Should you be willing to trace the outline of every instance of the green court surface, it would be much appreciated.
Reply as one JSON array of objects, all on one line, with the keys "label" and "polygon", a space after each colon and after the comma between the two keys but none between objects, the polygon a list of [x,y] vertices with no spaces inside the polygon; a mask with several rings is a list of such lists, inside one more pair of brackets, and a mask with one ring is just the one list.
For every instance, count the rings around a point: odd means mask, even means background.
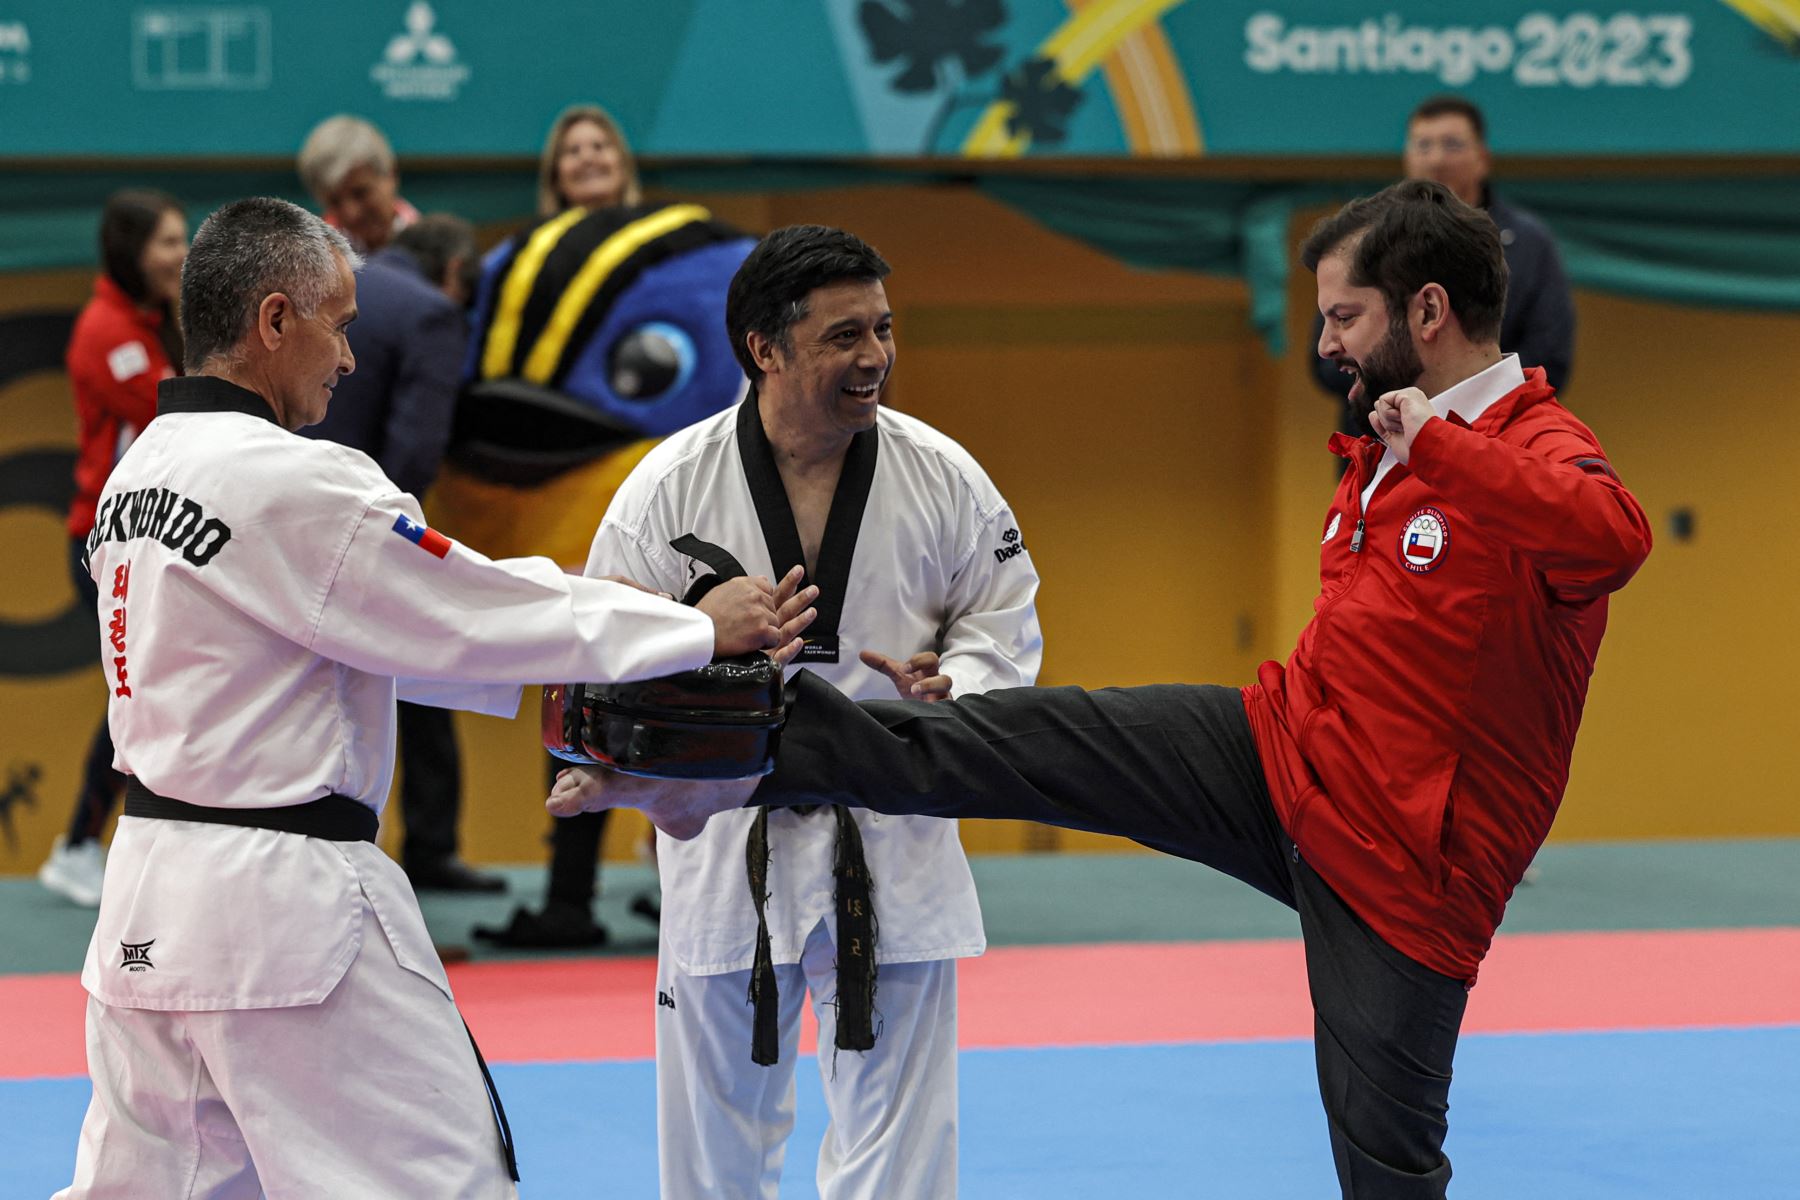
[{"label": "green court surface", "polygon": [[[1502,933],[1767,927],[1800,924],[1800,839],[1550,844],[1539,854],[1537,882],[1521,887],[1510,904]],[[1204,867],[1158,854],[1056,854],[978,857],[972,860],[991,945],[1028,945],[1297,937],[1298,923],[1292,912],[1240,883]],[[44,891],[32,877],[0,878],[0,974],[79,971],[94,916]],[[541,901],[544,869],[535,865],[506,867],[511,893],[473,897],[426,893],[420,902],[439,946],[465,946],[475,958],[519,956],[491,950],[468,936],[473,924],[503,924],[515,903]],[[628,910],[633,898],[654,886],[654,871],[642,864],[607,864],[598,915],[613,935],[603,954],[646,955],[655,953],[655,926]]]}]

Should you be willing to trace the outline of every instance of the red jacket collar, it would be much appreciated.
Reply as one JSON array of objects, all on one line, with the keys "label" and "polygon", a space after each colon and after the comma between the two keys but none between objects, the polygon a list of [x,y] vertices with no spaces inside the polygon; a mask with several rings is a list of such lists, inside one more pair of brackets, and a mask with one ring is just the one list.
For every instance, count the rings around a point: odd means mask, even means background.
[{"label": "red jacket collar", "polygon": [[[1518,414],[1538,404],[1555,398],[1554,390],[1549,386],[1543,367],[1531,367],[1524,370],[1525,382],[1490,406],[1472,426],[1457,414],[1452,413],[1448,419],[1451,423],[1466,428],[1472,428],[1489,436],[1512,421]],[[1374,436],[1353,437],[1340,431],[1333,433],[1328,441],[1328,451],[1342,458],[1352,459],[1379,455],[1385,446]]]},{"label": "red jacket collar", "polygon": [[1525,368],[1525,382],[1488,408],[1475,423],[1473,428],[1490,436],[1497,430],[1506,426],[1521,413],[1538,404],[1555,399],[1555,393],[1548,383],[1544,369],[1540,367]]},{"label": "red jacket collar", "polygon": [[109,308],[128,318],[135,324],[152,333],[160,329],[164,318],[160,309],[143,307],[131,297],[108,275],[101,274],[96,277],[94,288],[95,298]]}]

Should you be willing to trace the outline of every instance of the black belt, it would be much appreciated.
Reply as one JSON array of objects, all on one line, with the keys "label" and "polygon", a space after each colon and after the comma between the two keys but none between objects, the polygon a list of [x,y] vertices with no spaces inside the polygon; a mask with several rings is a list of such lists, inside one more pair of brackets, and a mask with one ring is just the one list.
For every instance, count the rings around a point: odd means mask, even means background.
[{"label": "black belt", "polygon": [[[872,1050],[878,1033],[873,1020],[876,985],[875,947],[879,929],[872,902],[872,884],[857,825],[845,805],[829,805],[838,825],[834,859],[835,898],[837,913],[837,1022],[834,1043],[837,1050]],[[766,912],[769,851],[767,825],[769,808],[759,808],[747,841],[747,875],[758,924],[749,995],[753,1010],[752,1062],[771,1066],[779,1060],[778,1019],[778,985],[774,970]],[[795,806],[794,811],[806,815],[819,810],[819,806]]]},{"label": "black belt", "polygon": [[[380,825],[376,812],[367,805],[337,793],[304,804],[271,808],[231,808],[197,805],[155,794],[133,777],[127,779],[123,815],[273,830],[341,842],[374,842]],[[500,1136],[503,1158],[512,1181],[519,1180],[515,1147],[501,1100],[481,1052],[465,1022]]]},{"label": "black belt", "polygon": [[[837,913],[837,1002],[836,1049],[872,1050],[879,1031],[873,1026],[876,983],[875,950],[878,928],[871,897],[872,886],[858,827],[845,805],[830,805],[838,826],[834,857],[835,898]],[[753,1009],[752,1062],[766,1067],[779,1061],[778,992],[766,915],[769,864],[768,807],[759,809],[746,841],[747,880],[758,919],[748,999]],[[694,606],[710,587],[746,573],[739,561],[726,550],[688,533],[669,544],[679,553],[707,564],[716,573],[697,580],[682,600]],[[836,622],[842,587],[828,587],[813,634],[830,634],[831,662],[836,662]],[[757,418],[753,386],[744,412],[755,437],[762,437],[762,426]],[[787,502],[764,446],[771,485],[784,511]],[[753,493],[757,486],[745,442],[740,440]],[[808,816],[822,806],[792,806],[799,815]],[[771,526],[764,521],[765,539],[773,549],[777,542],[767,535]],[[848,548],[833,561],[849,562]],[[873,455],[875,443],[867,442],[868,454]],[[854,531],[861,517],[845,527]],[[801,561],[797,553],[789,561]]]},{"label": "black belt", "polygon": [[197,805],[155,794],[133,777],[128,778],[123,813],[128,816],[167,819],[265,829],[337,841],[375,841],[379,825],[377,813],[366,804],[336,793],[299,805],[268,808],[231,808]]}]

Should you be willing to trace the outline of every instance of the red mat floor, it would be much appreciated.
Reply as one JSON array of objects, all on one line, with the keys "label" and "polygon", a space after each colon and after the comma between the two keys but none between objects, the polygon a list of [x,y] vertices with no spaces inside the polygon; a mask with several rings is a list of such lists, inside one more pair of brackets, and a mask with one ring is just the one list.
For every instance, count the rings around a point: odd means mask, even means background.
[{"label": "red mat floor", "polygon": [[[1136,1044],[1307,1038],[1312,1031],[1299,941],[1003,947],[961,965],[960,1042],[966,1048]],[[1498,938],[1471,998],[1464,1032],[1486,1033],[1741,1027],[1800,1023],[1800,928],[1703,931],[1528,934]],[[459,1003],[491,1062],[543,1062],[649,1058],[653,1056],[654,962],[646,958],[584,958],[462,964],[449,970]],[[74,975],[0,976],[0,1079],[85,1074],[82,1031],[85,997]],[[802,1049],[810,1053],[815,1041],[809,1018]]]}]

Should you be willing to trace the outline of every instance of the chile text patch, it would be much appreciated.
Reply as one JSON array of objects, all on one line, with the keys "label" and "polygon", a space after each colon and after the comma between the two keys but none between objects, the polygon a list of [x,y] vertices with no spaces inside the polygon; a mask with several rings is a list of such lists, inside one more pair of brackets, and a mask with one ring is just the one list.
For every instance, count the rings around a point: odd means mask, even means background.
[{"label": "chile text patch", "polygon": [[1447,521],[1443,513],[1435,507],[1426,507],[1419,510],[1409,518],[1402,531],[1399,549],[1400,561],[1407,570],[1417,573],[1428,573],[1441,565],[1447,552],[1450,534]]},{"label": "chile text patch", "polygon": [[397,518],[392,530],[440,559],[446,556],[451,545],[450,539],[422,524],[413,521],[402,513]]}]

